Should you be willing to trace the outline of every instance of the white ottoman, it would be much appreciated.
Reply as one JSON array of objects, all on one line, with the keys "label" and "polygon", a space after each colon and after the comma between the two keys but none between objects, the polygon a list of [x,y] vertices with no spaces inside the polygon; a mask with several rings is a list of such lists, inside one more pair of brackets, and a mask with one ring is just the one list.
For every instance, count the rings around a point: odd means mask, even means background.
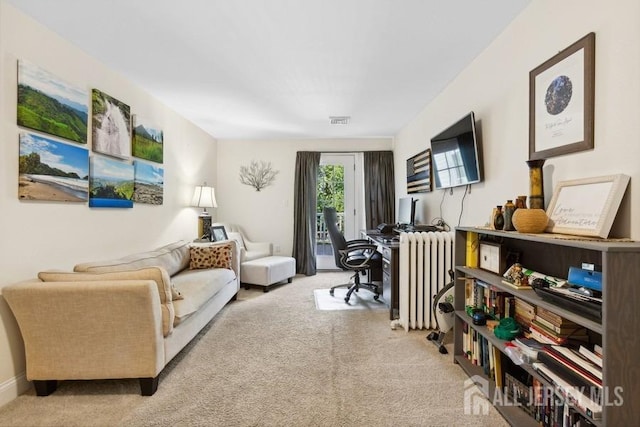
[{"label": "white ottoman", "polygon": [[291,283],[292,279],[296,274],[295,259],[291,257],[279,256],[270,256],[268,257],[260,258],[242,263],[240,276],[241,282],[245,285],[245,289],[249,289],[251,285],[264,286],[264,292],[268,292],[270,286],[285,280]]}]

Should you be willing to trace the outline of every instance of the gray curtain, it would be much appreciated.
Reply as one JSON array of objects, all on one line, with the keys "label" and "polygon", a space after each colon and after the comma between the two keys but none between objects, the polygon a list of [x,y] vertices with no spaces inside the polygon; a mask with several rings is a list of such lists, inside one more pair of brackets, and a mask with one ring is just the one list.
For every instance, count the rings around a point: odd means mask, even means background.
[{"label": "gray curtain", "polygon": [[293,256],[296,260],[296,273],[308,275],[316,275],[316,195],[317,177],[321,152],[297,152],[296,159],[294,193],[294,229]]},{"label": "gray curtain", "polygon": [[391,224],[395,223],[395,191],[394,170],[393,151],[372,151],[364,153],[365,206],[366,222],[367,229],[374,229],[379,223],[387,223]]}]

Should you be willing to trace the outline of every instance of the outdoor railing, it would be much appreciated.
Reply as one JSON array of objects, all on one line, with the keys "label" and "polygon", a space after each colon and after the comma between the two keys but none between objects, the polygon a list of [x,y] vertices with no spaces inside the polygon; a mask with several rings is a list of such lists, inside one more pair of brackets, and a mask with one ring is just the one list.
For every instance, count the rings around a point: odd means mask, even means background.
[{"label": "outdoor railing", "polygon": [[[331,246],[331,242],[325,222],[324,218],[322,213],[317,213],[316,224],[317,224],[316,235],[316,239],[318,251],[318,254],[325,254],[332,255]],[[337,212],[338,227],[342,232],[344,229],[344,212]],[[323,249],[329,249],[327,254]]]}]

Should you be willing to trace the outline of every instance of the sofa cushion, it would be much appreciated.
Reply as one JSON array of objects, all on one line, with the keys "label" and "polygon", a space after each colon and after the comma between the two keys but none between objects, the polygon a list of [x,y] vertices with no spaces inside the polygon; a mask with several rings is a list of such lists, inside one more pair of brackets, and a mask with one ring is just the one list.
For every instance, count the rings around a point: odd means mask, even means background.
[{"label": "sofa cushion", "polygon": [[162,267],[148,267],[135,270],[122,271],[103,273],[93,273],[50,271],[45,271],[38,273],[38,278],[44,282],[76,282],[122,280],[153,280],[156,284],[160,300],[162,315],[163,335],[166,336],[172,332],[173,328],[175,314],[174,310],[172,293],[178,294],[180,299],[184,298],[180,294],[178,290],[173,288],[168,273]]},{"label": "sofa cushion", "polygon": [[229,244],[227,245],[205,246],[192,246],[190,249],[190,269],[199,269],[220,268],[231,269],[232,246]]},{"label": "sofa cushion", "polygon": [[172,282],[180,292],[184,295],[184,299],[179,301],[174,302],[175,314],[174,327],[183,321],[190,315],[195,312],[212,297],[228,284],[236,279],[236,275],[233,270],[220,268],[213,269],[206,269],[186,270],[177,275],[172,278]]},{"label": "sofa cushion", "polygon": [[163,267],[171,277],[189,266],[189,242],[183,241],[179,241],[159,248],[152,251],[138,253],[112,260],[83,263],[75,266],[73,271],[81,272],[103,273],[130,270],[154,266]]}]

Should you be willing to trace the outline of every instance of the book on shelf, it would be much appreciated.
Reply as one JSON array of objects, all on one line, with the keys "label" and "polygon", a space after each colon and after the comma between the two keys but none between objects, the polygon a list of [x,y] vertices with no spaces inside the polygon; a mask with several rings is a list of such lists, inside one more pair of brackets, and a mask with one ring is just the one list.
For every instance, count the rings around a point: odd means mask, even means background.
[{"label": "book on shelf", "polygon": [[587,334],[581,335],[560,336],[556,334],[550,332],[544,329],[535,323],[531,323],[529,326],[529,331],[530,337],[535,339],[546,344],[563,345],[569,343],[586,342],[589,340],[589,336]]},{"label": "book on shelf", "polygon": [[560,334],[573,332],[582,329],[586,331],[586,328],[573,322],[564,322],[559,325],[549,321],[537,314],[534,319],[536,322],[553,331]]},{"label": "book on shelf", "polygon": [[537,312],[536,314],[541,317],[547,320],[555,325],[561,325],[564,323],[572,323],[572,322],[553,312],[542,307],[538,306]]},{"label": "book on shelf", "polygon": [[595,377],[595,381],[601,386],[603,377],[601,367],[593,363],[576,350],[568,347],[560,346],[551,346],[552,350],[559,353],[570,361],[569,363],[575,364],[578,369],[583,370],[587,372]]},{"label": "book on shelf", "polygon": [[534,318],[531,323],[546,332],[550,335],[560,337],[567,337],[572,336],[572,337],[588,335],[587,328],[577,325],[573,327],[569,328],[559,328],[557,327],[553,328],[536,318]]},{"label": "book on shelf", "polygon": [[557,374],[562,377],[571,384],[585,388],[585,392],[591,393],[591,387],[602,389],[602,380],[583,367],[569,359],[567,356],[551,347],[547,346],[538,355],[538,361],[544,363]]},{"label": "book on shelf", "polygon": [[543,363],[539,362],[535,362],[531,365],[542,377],[555,386],[562,396],[569,399],[571,404],[575,406],[581,410],[594,420],[600,420],[602,417],[602,405],[594,401],[588,396],[581,392],[580,389],[563,379]]},{"label": "book on shelf", "polygon": [[602,356],[590,350],[585,346],[584,345],[580,345],[578,352],[581,354],[590,361],[595,364],[601,368],[602,368],[603,363],[602,358]]}]

